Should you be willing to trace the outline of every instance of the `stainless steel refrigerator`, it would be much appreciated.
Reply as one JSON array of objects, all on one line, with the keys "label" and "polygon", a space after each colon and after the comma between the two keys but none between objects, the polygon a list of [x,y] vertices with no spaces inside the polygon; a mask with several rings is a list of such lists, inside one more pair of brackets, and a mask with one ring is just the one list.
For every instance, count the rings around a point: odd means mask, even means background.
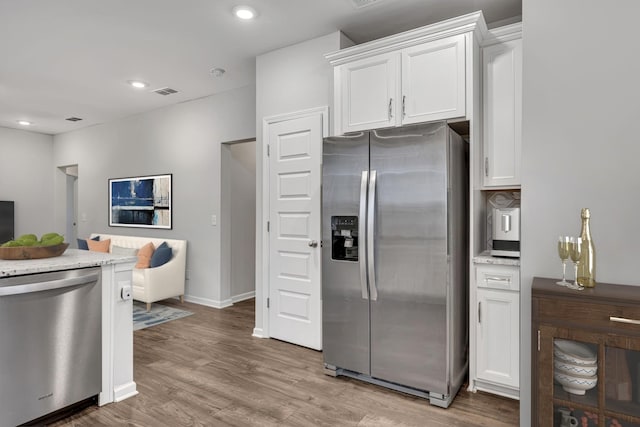
[{"label": "stainless steel refrigerator", "polygon": [[323,349],[325,372],[330,375],[346,375],[426,398],[434,405],[448,407],[462,384],[468,365],[467,311],[468,307],[468,144],[443,121],[430,124],[364,132],[325,139],[323,146],[322,217],[322,247]]}]

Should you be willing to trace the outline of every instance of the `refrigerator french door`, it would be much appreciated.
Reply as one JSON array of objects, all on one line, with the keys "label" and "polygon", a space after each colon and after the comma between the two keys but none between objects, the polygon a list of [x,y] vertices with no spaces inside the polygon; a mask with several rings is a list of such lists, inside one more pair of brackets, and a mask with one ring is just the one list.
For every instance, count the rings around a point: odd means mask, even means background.
[{"label": "refrigerator french door", "polygon": [[331,375],[347,375],[427,398],[435,405],[447,407],[459,389],[467,368],[467,223],[468,175],[466,143],[443,122],[366,132],[325,139],[323,149],[322,216],[323,262],[322,266],[323,306],[323,350],[326,372]]}]

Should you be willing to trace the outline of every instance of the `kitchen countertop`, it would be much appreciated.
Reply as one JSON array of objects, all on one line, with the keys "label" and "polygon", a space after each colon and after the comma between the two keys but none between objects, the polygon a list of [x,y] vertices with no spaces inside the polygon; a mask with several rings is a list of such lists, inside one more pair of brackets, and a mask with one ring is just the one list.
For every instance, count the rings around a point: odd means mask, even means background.
[{"label": "kitchen countertop", "polygon": [[84,250],[72,249],[68,249],[61,255],[56,257],[28,260],[0,260],[0,277],[5,277],[48,272],[81,268],[123,263],[132,262],[136,262],[138,257],[126,255],[118,255]]},{"label": "kitchen countertop", "polygon": [[473,258],[474,264],[484,264],[497,265],[516,266],[520,266],[520,258],[501,257],[491,256],[489,251],[485,251]]}]

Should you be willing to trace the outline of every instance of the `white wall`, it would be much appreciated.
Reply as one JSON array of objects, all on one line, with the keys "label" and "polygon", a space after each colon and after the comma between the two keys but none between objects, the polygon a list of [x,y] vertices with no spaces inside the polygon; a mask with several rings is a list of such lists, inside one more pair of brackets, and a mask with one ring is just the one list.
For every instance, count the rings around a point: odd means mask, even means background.
[{"label": "white wall", "polygon": [[230,183],[231,231],[230,235],[231,239],[231,299],[235,301],[239,297],[253,293],[255,289],[255,233],[256,213],[255,209],[256,193],[256,159],[255,155],[256,141],[231,144],[230,151],[230,162],[231,176]]},{"label": "white wall", "polygon": [[49,135],[0,127],[0,200],[15,200],[15,233],[16,237],[23,234],[32,233],[39,235],[49,232],[65,233],[64,223],[56,226],[54,219],[54,198],[53,185],[54,177],[58,174],[64,175],[55,168],[52,161],[53,153],[53,137]]},{"label": "white wall", "polygon": [[[222,303],[220,284],[220,226],[211,226],[211,216],[220,212],[220,145],[222,141],[255,138],[255,88],[250,86],[134,116],[110,123],[54,136],[54,166],[78,164],[78,209],[79,213],[78,236],[88,236],[91,232],[178,239],[186,239],[188,243],[187,266],[189,277],[186,287],[186,300],[219,307]],[[173,173],[173,230],[108,227],[108,178],[114,178]],[[63,176],[56,179],[56,226],[64,228],[65,201]]]},{"label": "white wall", "polygon": [[530,376],[531,326],[531,281],[534,276],[560,277],[561,265],[556,253],[555,242],[559,234],[577,235],[580,231],[580,209],[587,206],[592,212],[591,228],[597,255],[597,280],[602,282],[638,285],[637,260],[640,231],[638,216],[640,209],[640,145],[635,137],[635,125],[638,121],[640,92],[640,58],[638,54],[637,17],[640,13],[640,3],[636,0],[619,0],[614,3],[578,0],[523,0],[523,112],[522,219],[521,426],[530,426],[531,406]]},{"label": "white wall", "polygon": [[264,309],[263,308],[263,277],[266,267],[263,262],[263,253],[262,248],[266,227],[262,220],[263,211],[262,178],[263,170],[264,142],[262,138],[263,118],[271,116],[331,105],[332,101],[332,81],[333,69],[323,55],[337,50],[351,44],[339,31],[331,34],[271,52],[257,57],[256,62],[256,119],[257,123],[256,180],[258,191],[256,201],[257,210],[256,215],[256,325],[254,331],[256,335],[262,335]]}]

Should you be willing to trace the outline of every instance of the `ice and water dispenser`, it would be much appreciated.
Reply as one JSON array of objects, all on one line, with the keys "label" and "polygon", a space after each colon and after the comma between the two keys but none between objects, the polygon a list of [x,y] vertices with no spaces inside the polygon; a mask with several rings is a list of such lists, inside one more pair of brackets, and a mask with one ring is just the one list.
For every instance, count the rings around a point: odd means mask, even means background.
[{"label": "ice and water dispenser", "polygon": [[331,216],[332,244],[331,258],[335,260],[351,261],[358,262],[358,216]]}]

